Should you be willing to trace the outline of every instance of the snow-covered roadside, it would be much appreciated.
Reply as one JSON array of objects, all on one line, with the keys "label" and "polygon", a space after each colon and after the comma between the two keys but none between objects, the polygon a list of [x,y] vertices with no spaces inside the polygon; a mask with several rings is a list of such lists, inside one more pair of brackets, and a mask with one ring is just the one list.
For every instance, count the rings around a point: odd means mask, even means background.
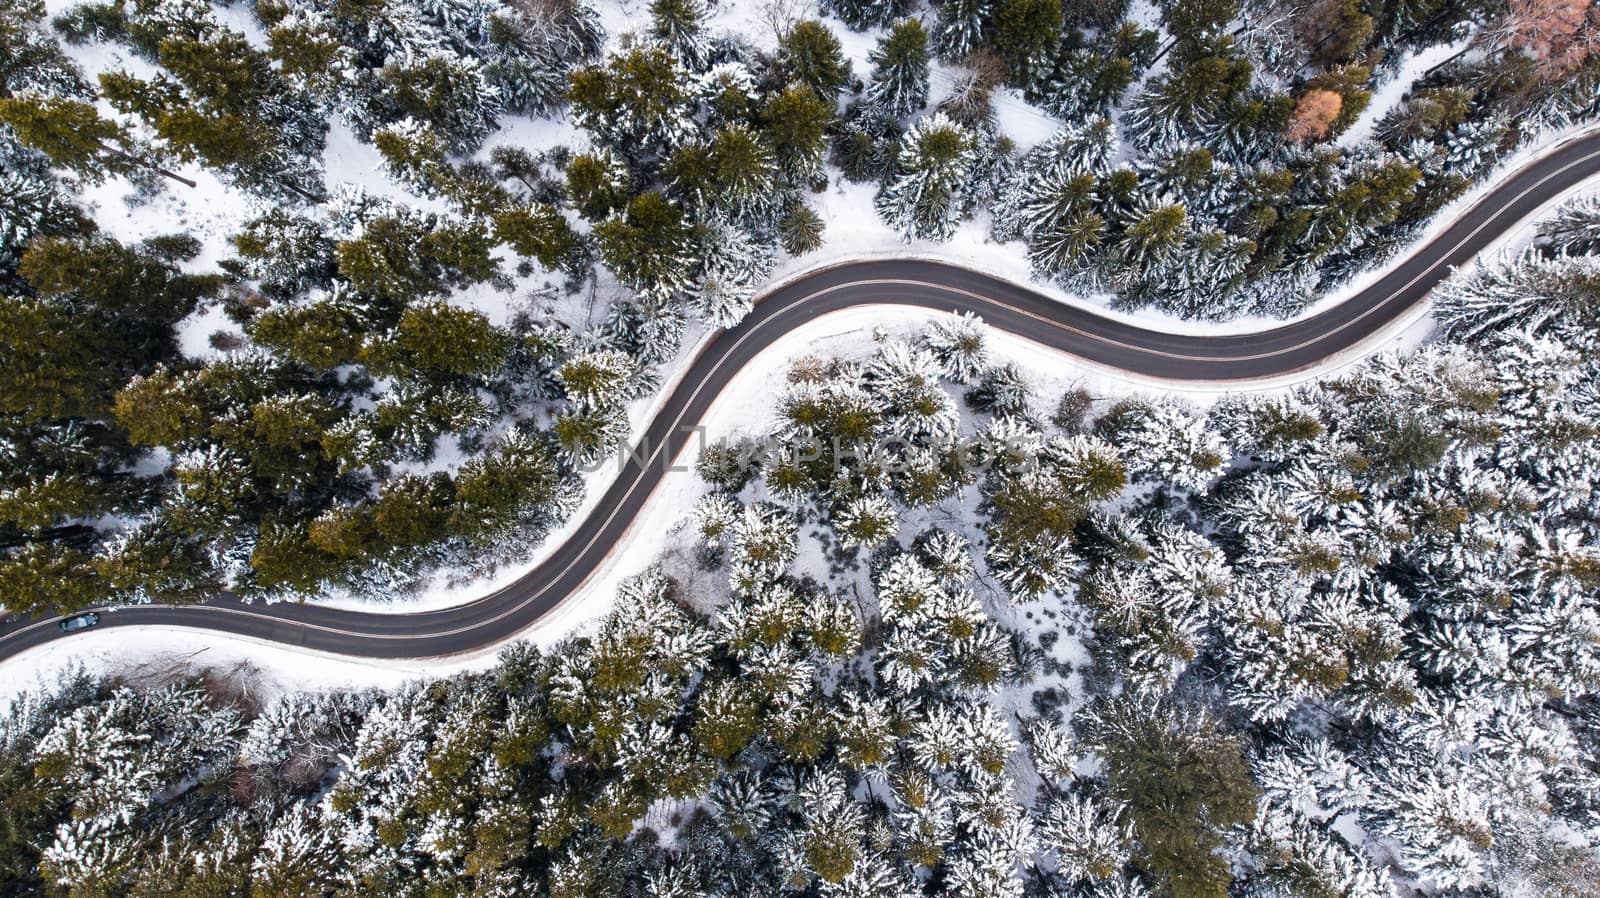
[{"label": "snow-covered roadside", "polygon": [[[1416,249],[1435,238],[1500,184],[1508,172],[1555,152],[1573,141],[1600,131],[1600,123],[1593,122],[1573,125],[1549,133],[1540,141],[1527,145],[1498,163],[1492,171],[1463,196],[1438,211],[1413,240],[1381,264],[1366,270],[1306,307],[1295,319],[1271,320],[1276,324],[1312,316],[1346,300],[1388,274]],[[1546,201],[1490,242],[1475,259],[1473,265],[1502,253],[1510,246],[1526,245],[1533,225],[1561,204],[1576,195],[1600,189],[1600,177],[1592,177]],[[1256,328],[1243,328],[1238,332],[1246,332]]]},{"label": "snow-covered roadside", "polygon": [[[1416,249],[1441,233],[1488,193],[1508,171],[1554,152],[1569,142],[1599,130],[1600,124],[1569,127],[1506,158],[1485,181],[1438,213],[1414,241],[1385,262],[1358,275],[1288,319],[1247,315],[1224,322],[1187,320],[1152,309],[1125,311],[1111,308],[1105,296],[1086,297],[1065,291],[1051,282],[1034,279],[1022,242],[998,243],[989,238],[989,216],[983,212],[963,223],[949,242],[904,241],[878,217],[872,206],[874,185],[849,183],[832,170],[830,189],[807,198],[825,224],[825,246],[803,258],[786,260],[773,274],[774,284],[813,269],[855,260],[892,255],[932,259],[966,265],[1026,287],[1067,304],[1083,307],[1109,318],[1163,332],[1205,335],[1234,335],[1270,330],[1327,311],[1384,277]],[[1479,258],[1493,257],[1509,248],[1527,245],[1533,224],[1574,195],[1600,188],[1600,178],[1592,178],[1550,199],[1490,243]],[[1362,346],[1363,353],[1417,324],[1415,314]]]},{"label": "snow-covered roadside", "polygon": [[0,713],[22,693],[46,689],[79,666],[95,676],[131,676],[142,670],[165,668],[229,671],[237,668],[253,670],[252,682],[262,699],[290,692],[352,691],[368,688],[390,688],[415,678],[447,676],[460,671],[482,669],[490,662],[482,659],[438,659],[426,662],[366,660],[291,648],[267,641],[178,627],[155,626],[86,631],[24,653],[4,663],[5,676],[0,677]]}]

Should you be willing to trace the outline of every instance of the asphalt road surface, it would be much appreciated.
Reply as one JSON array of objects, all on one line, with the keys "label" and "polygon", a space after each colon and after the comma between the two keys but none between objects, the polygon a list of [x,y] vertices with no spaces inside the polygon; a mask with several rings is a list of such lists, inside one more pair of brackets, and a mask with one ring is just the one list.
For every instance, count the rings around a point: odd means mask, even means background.
[{"label": "asphalt road surface", "polygon": [[[1377,282],[1326,312],[1267,331],[1221,337],[1155,332],[1064,304],[1021,286],[958,267],[922,260],[879,260],[841,264],[781,285],[760,299],[752,313],[736,328],[718,334],[696,357],[635,446],[631,461],[591,512],[542,564],[506,587],[460,606],[417,613],[364,612],[298,604],[248,605],[228,596],[189,606],[146,605],[103,611],[97,630],[142,625],[192,627],[339,654],[375,658],[435,657],[486,649],[508,639],[560,603],[596,571],[644,505],[667,467],[694,438],[693,428],[745,363],[796,327],[826,313],[858,306],[883,304],[975,313],[990,325],[1091,361],[1148,377],[1222,382],[1267,377],[1302,370],[1356,345],[1425,300],[1431,288],[1546,201],[1600,171],[1599,132],[1568,143],[1507,175],[1488,195]],[[56,619],[6,619],[0,623],[0,661],[56,639],[75,637],[60,631]]]}]

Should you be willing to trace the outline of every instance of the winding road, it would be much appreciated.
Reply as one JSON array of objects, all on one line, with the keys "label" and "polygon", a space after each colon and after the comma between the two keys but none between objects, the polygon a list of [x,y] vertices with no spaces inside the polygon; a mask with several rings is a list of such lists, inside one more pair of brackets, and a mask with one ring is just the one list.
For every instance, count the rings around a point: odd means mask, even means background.
[{"label": "winding road", "polygon": [[[740,325],[713,337],[696,356],[639,439],[632,459],[584,520],[543,562],[513,583],[471,602],[443,609],[412,613],[365,612],[299,604],[247,605],[227,596],[193,606],[136,605],[104,613],[97,630],[143,625],[191,627],[350,656],[387,659],[436,657],[492,648],[533,623],[584,584],[619,543],[672,462],[695,437],[693,430],[722,390],[752,358],[798,326],[831,312],[870,304],[977,313],[989,325],[1088,360],[1148,377],[1219,382],[1250,380],[1295,372],[1356,346],[1422,302],[1437,283],[1549,200],[1600,171],[1600,132],[1567,142],[1513,171],[1453,223],[1370,286],[1324,312],[1270,330],[1232,335],[1190,335],[1153,331],[1060,302],[1019,285],[954,266],[923,260],[858,261],[812,272],[769,290]],[[74,637],[59,630],[56,619],[6,619],[0,623],[0,661],[57,639]]]}]

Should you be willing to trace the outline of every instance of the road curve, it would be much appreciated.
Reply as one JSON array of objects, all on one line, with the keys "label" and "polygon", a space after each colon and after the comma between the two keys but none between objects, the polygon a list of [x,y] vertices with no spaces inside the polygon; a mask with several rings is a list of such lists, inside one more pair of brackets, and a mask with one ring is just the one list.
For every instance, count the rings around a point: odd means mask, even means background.
[{"label": "road curve", "polygon": [[[939,262],[890,259],[843,264],[799,277],[769,291],[739,326],[715,335],[694,359],[637,442],[633,459],[577,528],[542,563],[511,584],[468,603],[444,609],[412,613],[365,612],[299,604],[248,605],[226,596],[197,606],[128,606],[103,614],[98,629],[143,625],[191,627],[343,655],[385,659],[436,657],[487,649],[530,625],[572,593],[592,574],[622,537],[721,390],[757,354],[800,325],[827,313],[858,306],[887,304],[941,311],[971,311],[990,325],[1088,360],[1148,377],[1222,382],[1263,378],[1301,370],[1355,346],[1420,303],[1437,283],[1547,201],[1600,171],[1600,132],[1569,142],[1515,170],[1448,227],[1372,285],[1325,312],[1266,331],[1232,335],[1193,335],[1153,331],[1062,303],[1016,284]],[[61,637],[55,619],[12,619],[0,621],[0,661]]]}]

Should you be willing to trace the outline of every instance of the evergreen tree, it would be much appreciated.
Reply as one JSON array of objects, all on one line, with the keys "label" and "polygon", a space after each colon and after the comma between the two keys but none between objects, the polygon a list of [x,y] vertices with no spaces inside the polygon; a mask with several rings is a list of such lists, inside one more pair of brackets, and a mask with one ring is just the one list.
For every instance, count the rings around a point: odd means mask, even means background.
[{"label": "evergreen tree", "polygon": [[674,56],[663,48],[643,46],[609,57],[604,64],[579,68],[572,73],[569,96],[576,122],[603,146],[635,161],[661,156],[684,141],[692,132],[688,102],[688,81]]},{"label": "evergreen tree", "polygon": [[594,228],[601,259],[623,283],[647,296],[664,298],[690,288],[694,258],[691,229],[683,220],[683,213],[677,206],[655,191],[639,194],[629,202],[625,213],[615,213]]},{"label": "evergreen tree", "polygon": [[454,153],[467,153],[476,149],[495,128],[501,105],[499,91],[489,80],[482,66],[475,60],[447,52],[433,52],[416,59],[391,62],[378,73],[384,89],[383,100],[405,118],[422,124],[441,137]]},{"label": "evergreen tree", "polygon": [[822,246],[824,225],[820,217],[802,202],[793,202],[779,223],[779,239],[785,251],[792,256],[798,256],[814,251]]},{"label": "evergreen tree", "polygon": [[774,261],[774,247],[759,241],[747,231],[720,220],[713,220],[704,227],[700,243],[702,262],[702,282],[692,301],[706,322],[713,327],[732,327],[749,312],[755,291],[766,282]]},{"label": "evergreen tree", "polygon": [[708,48],[704,33],[706,12],[698,0],[652,0],[650,7],[651,35],[674,54],[691,71],[701,71],[706,65]]},{"label": "evergreen tree", "polygon": [[592,220],[598,220],[626,206],[631,193],[631,177],[626,165],[611,151],[602,150],[596,153],[575,155],[567,165],[565,174],[567,190],[580,214]]},{"label": "evergreen tree", "polygon": [[970,382],[986,369],[982,321],[968,312],[953,317],[936,319],[923,334],[923,341],[939,361],[945,376],[958,383]]},{"label": "evergreen tree", "polygon": [[1063,20],[1062,5],[1054,0],[1003,0],[995,10],[993,46],[1005,63],[1008,82],[1016,86],[1027,86],[1032,83],[1043,66],[1061,32]]},{"label": "evergreen tree", "polygon": [[92,180],[99,180],[110,174],[132,174],[154,172],[191,188],[196,183],[165,170],[152,152],[140,145],[127,129],[115,122],[104,118],[88,103],[68,98],[32,95],[0,98],[0,121],[10,126],[21,143],[48,156],[53,163]]},{"label": "evergreen tree", "polygon": [[480,312],[457,308],[441,301],[411,305],[401,315],[390,342],[369,348],[364,354],[372,371],[381,376],[413,371],[460,376],[486,376],[502,364],[510,348],[511,336],[495,327]]},{"label": "evergreen tree", "polygon": [[68,309],[40,300],[5,297],[0,298],[0,381],[0,412],[32,419],[43,419],[93,415],[103,412],[121,380],[118,370],[110,364],[110,358],[119,348],[111,336],[83,326],[83,321]]},{"label": "evergreen tree", "polygon": [[797,23],[780,37],[777,61],[780,73],[786,81],[808,87],[831,108],[839,93],[851,81],[851,66],[844,54],[839,40],[827,26],[815,20],[804,20]]},{"label": "evergreen tree", "polygon": [[928,58],[927,35],[918,19],[905,19],[896,23],[867,57],[874,67],[866,93],[866,99],[879,113],[890,118],[903,118],[926,105],[928,93]]},{"label": "evergreen tree", "polygon": [[547,269],[571,272],[580,266],[586,267],[591,264],[592,257],[586,260],[586,247],[556,206],[546,203],[535,203],[527,206],[515,205],[496,212],[493,219],[495,237],[508,245],[519,255],[535,259]]},{"label": "evergreen tree", "polygon": [[1125,804],[1140,846],[1135,862],[1174,896],[1224,896],[1231,879],[1226,861],[1214,852],[1221,844],[1221,830],[1255,819],[1255,789],[1237,739],[1222,731],[1215,721],[1202,714],[1163,707],[1142,708],[1125,699],[1096,710],[1091,722],[1091,739],[1103,754],[1112,796]]},{"label": "evergreen tree", "polygon": [[840,19],[852,30],[861,31],[877,27],[884,27],[911,12],[911,4],[903,0],[825,0],[821,5],[822,12]]},{"label": "evergreen tree", "polygon": [[772,151],[756,132],[744,125],[726,125],[717,131],[707,148],[711,173],[711,206],[739,220],[766,221],[775,207],[777,174]]},{"label": "evergreen tree", "polygon": [[1600,255],[1600,201],[1590,197],[1573,200],[1562,205],[1553,217],[1539,224],[1538,228],[1541,239],[1554,253],[1576,255]]},{"label": "evergreen tree", "polygon": [[317,220],[275,209],[248,222],[241,231],[229,238],[239,256],[241,266],[249,277],[259,281],[262,291],[275,298],[288,299],[315,288],[328,287],[336,270],[334,259],[335,244]]},{"label": "evergreen tree", "polygon": [[444,294],[450,290],[487,280],[495,274],[497,259],[489,254],[494,246],[487,228],[480,221],[454,220],[421,215],[406,210],[376,217],[364,222],[359,235],[338,244],[335,253],[339,273],[358,292],[384,306],[380,313],[400,309],[412,297]]},{"label": "evergreen tree", "polygon": [[879,192],[875,202],[881,216],[906,239],[949,240],[958,223],[969,211],[972,169],[975,151],[972,134],[938,113],[922,120],[905,138],[895,166],[894,176]]},{"label": "evergreen tree", "polygon": [[560,514],[561,477],[554,458],[544,445],[520,432],[513,431],[486,452],[463,465],[455,477],[455,503],[450,512],[449,525],[451,532],[485,544],[495,540],[516,524],[546,522]]},{"label": "evergreen tree", "polygon": [[761,111],[762,133],[775,154],[778,166],[791,184],[809,186],[822,178],[827,129],[835,119],[831,106],[800,86],[793,86],[771,97]]},{"label": "evergreen tree", "polygon": [[937,17],[931,35],[934,49],[941,59],[948,61],[958,61],[981,46],[985,37],[985,32],[992,14],[992,4],[986,0],[948,0],[939,6]]},{"label": "evergreen tree", "polygon": [[284,193],[309,200],[321,197],[319,161],[327,128],[310,97],[297,90],[273,68],[267,54],[253,47],[244,35],[219,25],[209,11],[187,4],[136,3],[126,21],[130,41],[150,54],[163,70],[149,80],[116,70],[100,74],[101,93],[116,109],[143,118],[173,155],[188,161],[201,161],[252,189]]}]

